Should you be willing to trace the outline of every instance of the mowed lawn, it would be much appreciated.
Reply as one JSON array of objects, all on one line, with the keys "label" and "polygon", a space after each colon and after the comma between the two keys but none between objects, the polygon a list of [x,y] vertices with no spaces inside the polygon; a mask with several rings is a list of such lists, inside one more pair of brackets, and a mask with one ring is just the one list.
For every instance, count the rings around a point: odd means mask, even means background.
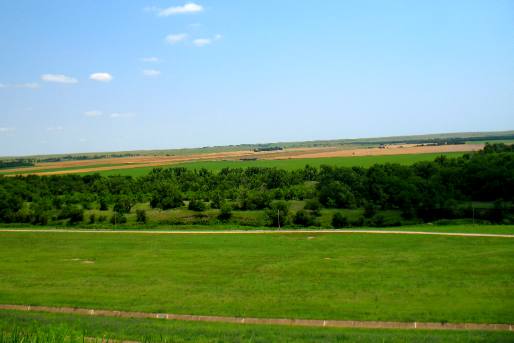
[{"label": "mowed lawn", "polygon": [[513,323],[514,319],[514,239],[508,238],[350,234],[285,234],[177,235],[97,233],[16,233],[0,233],[0,303],[63,306],[192,314],[298,318],[409,321]]}]

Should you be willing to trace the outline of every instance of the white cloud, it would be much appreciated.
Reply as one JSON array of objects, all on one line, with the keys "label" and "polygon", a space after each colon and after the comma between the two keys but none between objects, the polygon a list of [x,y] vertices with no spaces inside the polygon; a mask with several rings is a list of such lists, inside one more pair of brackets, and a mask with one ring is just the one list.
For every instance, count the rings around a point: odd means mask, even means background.
[{"label": "white cloud", "polygon": [[0,83],[0,88],[6,88],[7,86],[7,85]]},{"label": "white cloud", "polygon": [[158,16],[168,16],[180,14],[188,14],[201,12],[204,10],[202,6],[198,4],[194,3],[187,3],[181,6],[170,7],[163,9],[155,9],[153,10],[157,10]]},{"label": "white cloud", "polygon": [[141,59],[142,62],[151,63],[155,63],[160,62],[160,59],[156,57],[145,57]]},{"label": "white cloud", "polygon": [[155,77],[160,75],[162,73],[158,70],[152,69],[146,69],[142,72],[144,76],[151,77]]},{"label": "white cloud", "polygon": [[110,116],[112,118],[125,118],[134,117],[135,115],[134,113],[126,112],[114,112],[116,113],[111,113]]},{"label": "white cloud", "polygon": [[104,72],[97,72],[99,73],[95,73],[91,74],[89,78],[92,80],[102,82],[110,82],[113,78],[111,74]]},{"label": "white cloud", "polygon": [[175,44],[179,42],[184,41],[188,36],[188,35],[184,33],[179,33],[181,34],[171,34],[167,35],[165,39],[168,44]]},{"label": "white cloud", "polygon": [[223,38],[224,37],[220,34],[217,34],[214,36],[214,40],[219,40]]},{"label": "white cloud", "polygon": [[47,131],[55,132],[62,131],[64,130],[64,127],[60,126],[55,126],[53,127],[49,127],[48,126]]},{"label": "white cloud", "polygon": [[88,117],[96,117],[101,116],[104,114],[100,111],[96,110],[90,110],[92,111],[88,111],[84,112],[84,115]]},{"label": "white cloud", "polygon": [[15,130],[15,128],[9,127],[0,127],[0,134],[14,132]]},{"label": "white cloud", "polygon": [[193,39],[193,44],[198,47],[203,47],[211,44],[212,42],[212,40],[208,38],[199,38],[194,40]]},{"label": "white cloud", "polygon": [[72,77],[61,74],[45,74],[41,75],[41,80],[48,82],[60,83],[67,84],[73,84],[78,83],[78,80]]}]

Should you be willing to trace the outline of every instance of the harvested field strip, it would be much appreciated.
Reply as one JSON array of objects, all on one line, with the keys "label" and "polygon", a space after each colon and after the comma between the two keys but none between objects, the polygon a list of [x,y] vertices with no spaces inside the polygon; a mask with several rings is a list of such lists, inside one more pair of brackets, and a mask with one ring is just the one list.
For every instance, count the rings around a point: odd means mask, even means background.
[{"label": "harvested field strip", "polygon": [[409,329],[432,330],[469,330],[492,331],[513,331],[513,324],[458,323],[405,322],[367,321],[333,320],[280,319],[274,318],[262,318],[190,315],[178,314],[119,311],[64,307],[33,306],[27,305],[20,305],[0,304],[0,310],[9,310],[72,314],[107,317],[134,318],[144,318],[189,321],[214,322],[241,324],[276,325],[295,326],[318,327],[349,328],[384,329]]}]

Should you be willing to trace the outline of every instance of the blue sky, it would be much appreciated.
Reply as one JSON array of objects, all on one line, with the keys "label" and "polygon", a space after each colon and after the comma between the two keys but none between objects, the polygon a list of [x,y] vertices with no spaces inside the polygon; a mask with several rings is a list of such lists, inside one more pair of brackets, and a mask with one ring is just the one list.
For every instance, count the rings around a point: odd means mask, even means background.
[{"label": "blue sky", "polygon": [[336,0],[316,1],[262,0],[258,1],[96,0],[0,1],[0,155],[7,155],[188,147],[281,141],[347,138],[462,131],[514,130],[514,1],[478,1],[349,1]]}]

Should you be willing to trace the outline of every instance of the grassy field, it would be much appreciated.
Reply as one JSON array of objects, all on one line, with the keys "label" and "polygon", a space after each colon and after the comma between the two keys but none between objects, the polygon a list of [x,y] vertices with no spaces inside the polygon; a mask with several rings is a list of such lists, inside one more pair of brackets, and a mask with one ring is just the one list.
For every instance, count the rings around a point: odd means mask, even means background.
[{"label": "grassy field", "polygon": [[0,303],[64,306],[194,314],[297,318],[452,322],[512,323],[514,319],[514,240],[509,238],[485,238],[417,236],[307,234],[247,235],[159,235],[72,233],[0,233]]},{"label": "grassy field", "polygon": [[372,343],[415,342],[437,343],[456,342],[512,342],[513,334],[508,332],[489,332],[385,330],[344,329],[287,327],[209,323],[202,323],[171,321],[140,319],[104,318],[57,314],[27,313],[11,311],[0,311],[0,333],[0,343],[22,343],[21,339],[13,340],[7,335],[13,332],[17,333],[19,338],[29,338],[25,342],[36,341],[40,343],[57,342],[56,338],[67,337],[76,339],[69,342],[83,342],[82,337],[88,337],[133,340],[144,342],[224,342],[231,343],[250,342],[254,343],[287,342],[349,342]]},{"label": "grassy field", "polygon": [[[413,154],[380,156],[366,156],[344,157],[324,158],[302,159],[268,160],[242,161],[209,161],[191,162],[165,166],[162,167],[184,167],[194,169],[205,168],[212,171],[218,171],[224,168],[270,167],[272,167],[289,170],[301,169],[307,165],[318,167],[321,165],[328,165],[344,167],[351,167],[355,166],[364,167],[369,167],[378,163],[395,163],[407,165],[422,161],[432,161],[437,157],[443,155],[449,157],[459,157],[465,153],[447,153],[443,154],[435,153],[428,153],[426,154]],[[128,175],[136,177],[147,174],[156,167],[142,167],[136,168],[117,170],[101,171],[98,173],[105,176],[112,175]]]}]

